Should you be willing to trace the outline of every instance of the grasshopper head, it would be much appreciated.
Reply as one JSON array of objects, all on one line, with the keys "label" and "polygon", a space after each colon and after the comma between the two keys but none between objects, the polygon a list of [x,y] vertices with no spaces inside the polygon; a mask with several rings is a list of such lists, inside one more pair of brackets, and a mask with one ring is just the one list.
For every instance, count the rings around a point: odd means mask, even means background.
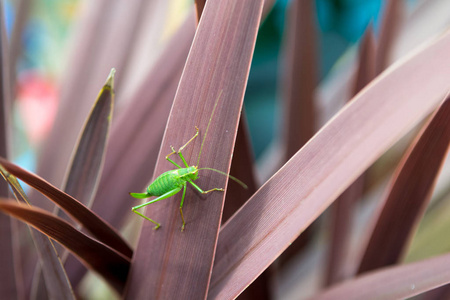
[{"label": "grasshopper head", "polygon": [[190,166],[192,167],[185,168],[182,177],[188,178],[194,181],[198,178],[198,168],[195,166]]}]

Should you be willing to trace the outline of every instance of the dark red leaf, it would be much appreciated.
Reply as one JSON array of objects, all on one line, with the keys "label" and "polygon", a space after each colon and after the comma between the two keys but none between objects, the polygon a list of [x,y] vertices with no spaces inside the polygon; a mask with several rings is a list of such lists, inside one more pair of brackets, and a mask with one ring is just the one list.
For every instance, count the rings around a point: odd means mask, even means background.
[{"label": "dark red leaf", "polygon": [[[325,282],[325,287],[343,280],[350,276],[348,272],[349,268],[347,267],[349,263],[348,258],[351,228],[356,202],[362,197],[364,186],[365,174],[362,174],[352,185],[343,192],[331,207],[330,235],[331,237]],[[371,25],[367,30],[361,42],[359,53],[358,69],[355,80],[353,96],[355,95],[369,83],[375,76],[375,43]]]},{"label": "dark red leaf", "polygon": [[314,104],[314,93],[317,82],[317,77],[316,36],[315,3],[311,0],[302,0],[298,1],[293,1],[289,10],[287,29],[286,61],[285,63],[286,75],[284,81],[285,86],[284,91],[286,103],[284,113],[286,117],[284,118],[285,122],[285,153],[284,162],[291,158],[314,134],[316,130],[316,110]]},{"label": "dark red leaf", "polygon": [[[42,273],[45,279],[40,282],[40,289],[32,289],[36,293],[41,292],[45,293],[45,297],[53,299],[75,299],[74,293],[55,246],[50,239],[40,232],[30,227],[30,233],[38,254],[39,260],[37,268],[35,271],[35,275],[40,275],[41,272],[36,272],[38,270],[42,270]],[[29,201],[25,193],[17,179],[2,168],[0,166],[0,172],[5,179],[9,184],[17,200],[20,200],[29,204]],[[35,294],[30,297],[36,297],[43,296],[42,294]],[[17,265],[16,270],[19,268]]]},{"label": "dark red leaf", "polygon": [[111,122],[114,103],[114,75],[115,71],[113,68],[95,103],[80,136],[72,159],[70,165],[67,178],[63,190],[90,208],[97,189],[104,160],[106,145]]},{"label": "dark red leaf", "polygon": [[443,285],[450,283],[450,253],[430,259],[405,265],[386,268],[357,277],[354,279],[346,281],[312,297],[311,300],[324,300],[345,299],[349,300],[370,299],[405,299],[422,293]]},{"label": "dark red leaf", "polygon": [[[214,104],[220,95],[216,113],[213,117],[202,152],[200,167],[211,167],[225,172],[229,171],[231,156],[254,46],[261,16],[263,1],[230,1],[208,0],[201,18],[178,89],[167,126],[155,174],[160,174],[172,167],[164,158],[172,145],[177,149],[192,137],[197,125],[203,137],[209,121]],[[219,192],[209,194],[202,197],[189,188],[186,194],[184,213],[187,222],[185,231],[180,233],[181,223],[179,208],[181,194],[148,207],[144,213],[162,223],[162,227],[156,231],[153,230],[154,225],[148,221],[144,223],[132,265],[126,297],[132,299],[147,297],[166,299],[184,298],[189,299],[204,299],[207,292],[223,204],[224,194]],[[226,177],[210,171],[202,171],[198,183],[201,188],[226,187]],[[201,142],[197,141],[184,150],[184,156],[191,165],[196,164]]]},{"label": "dark red leaf", "polygon": [[122,293],[125,283],[130,265],[130,260],[126,257],[105,245],[96,241],[77,230],[65,221],[39,208],[33,207],[28,205],[2,199],[0,202],[0,210],[13,216],[28,224],[62,244],[70,251],[86,264],[89,268],[94,270],[104,277],[119,293]]},{"label": "dark red leaf", "polygon": [[450,145],[450,95],[448,95],[440,107],[435,113],[415,142],[406,153],[397,169],[384,202],[381,213],[376,216],[377,220],[361,262],[358,273],[366,272],[378,268],[397,263],[404,254],[409,241],[424,213],[429,201],[440,170],[445,159]]},{"label": "dark red leaf", "polygon": [[[401,63],[396,64],[381,75],[360,93],[310,140],[296,155],[256,192],[238,212],[221,228],[211,282],[209,298],[234,298],[286,249],[336,198],[347,187],[399,138],[414,126],[437,106],[443,94],[448,90],[450,73],[450,58],[447,54],[450,49],[450,34],[447,34],[411,55]],[[419,67],[422,72],[415,72]]]},{"label": "dark red leaf", "polygon": [[53,201],[65,211],[76,219],[87,229],[101,241],[115,249],[127,257],[131,257],[133,252],[129,245],[125,241],[117,232],[117,231],[95,214],[74,198],[58,189],[40,177],[25,170],[10,162],[5,159],[0,157],[0,164],[9,172],[37,190]]}]

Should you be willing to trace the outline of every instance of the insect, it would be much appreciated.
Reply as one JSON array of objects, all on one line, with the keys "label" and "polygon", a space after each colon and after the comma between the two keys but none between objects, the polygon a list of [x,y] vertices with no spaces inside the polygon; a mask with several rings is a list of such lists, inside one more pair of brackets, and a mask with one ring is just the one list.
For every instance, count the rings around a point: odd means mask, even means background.
[{"label": "insect", "polygon": [[[138,199],[142,199],[156,196],[157,198],[137,206],[132,207],[132,211],[140,216],[156,225],[154,229],[158,229],[161,225],[157,222],[146,216],[138,211],[136,210],[148,205],[170,197],[178,193],[183,190],[181,202],[179,208],[182,221],[181,231],[183,231],[185,227],[185,221],[182,209],[185,197],[187,183],[191,184],[199,193],[206,194],[215,191],[219,191],[223,192],[224,188],[213,188],[205,191],[193,182],[198,178],[198,170],[211,170],[226,176],[235,181],[246,189],[247,187],[245,184],[236,178],[222,171],[207,167],[199,168],[200,157],[209,127],[221,93],[220,93],[213,108],[203,139],[198,156],[197,165],[189,166],[182,153],[183,149],[189,145],[199,134],[199,128],[195,127],[196,132],[192,138],[176,151],[174,147],[170,146],[172,151],[165,158],[179,169],[170,170],[163,173],[152,182],[148,187],[145,193],[130,193],[131,196]],[[178,154],[185,167],[182,167],[171,159],[170,156],[176,153]]]}]

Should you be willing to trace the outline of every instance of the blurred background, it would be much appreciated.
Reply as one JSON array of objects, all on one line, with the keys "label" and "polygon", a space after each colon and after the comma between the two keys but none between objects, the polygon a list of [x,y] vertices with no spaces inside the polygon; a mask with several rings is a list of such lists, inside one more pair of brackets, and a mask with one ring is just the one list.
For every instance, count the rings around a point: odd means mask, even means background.
[{"label": "blurred background", "polygon": [[[16,131],[14,135],[14,161],[34,171],[36,153],[52,126],[58,107],[59,92],[66,68],[70,67],[68,62],[73,54],[71,49],[78,27],[78,22],[83,16],[83,7],[86,1],[76,0],[39,0],[35,1],[9,0],[6,4],[5,14],[8,34],[11,35],[15,18],[15,8],[24,3],[28,6],[24,32],[21,38],[21,51],[18,55],[15,71],[18,75],[15,90],[17,100],[14,109],[14,122]],[[273,8],[263,22],[258,36],[245,99],[245,106],[255,155],[258,159],[269,146],[274,136],[280,129],[280,112],[277,104],[280,99],[280,83],[277,79],[282,67],[282,57],[286,16],[286,9],[290,1],[286,0],[277,0]],[[379,26],[379,18],[386,2],[379,0],[316,0],[317,18],[317,27],[320,35],[318,65],[320,69],[319,79],[323,80],[345,52],[355,46],[369,23],[373,25],[376,33]],[[193,2],[188,0],[176,0],[166,6],[165,35],[168,36],[179,26]],[[417,1],[408,0],[408,9],[413,9]],[[150,61],[155,60],[149,56]]]}]

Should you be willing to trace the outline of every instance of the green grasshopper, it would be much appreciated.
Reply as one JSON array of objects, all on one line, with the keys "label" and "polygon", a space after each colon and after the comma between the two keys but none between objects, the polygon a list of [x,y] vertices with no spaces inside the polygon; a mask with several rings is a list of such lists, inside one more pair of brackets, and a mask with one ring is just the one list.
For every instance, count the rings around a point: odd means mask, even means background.
[{"label": "green grasshopper", "polygon": [[[181,231],[183,231],[185,227],[185,221],[182,209],[185,197],[187,183],[190,183],[199,193],[206,194],[215,191],[219,191],[223,192],[224,188],[215,188],[205,191],[193,182],[198,178],[198,170],[211,170],[226,176],[235,181],[246,189],[247,187],[245,184],[236,178],[222,171],[210,168],[198,168],[201,153],[210,124],[220,96],[220,94],[214,106],[209,122],[207,126],[198,156],[197,165],[193,166],[189,166],[181,151],[192,142],[199,134],[199,129],[195,127],[196,131],[195,135],[189,140],[177,151],[170,145],[172,152],[165,157],[167,160],[179,169],[176,169],[165,172],[155,179],[148,187],[146,193],[130,193],[131,196],[138,199],[148,198],[154,196],[158,196],[155,199],[137,206],[132,207],[132,211],[140,216],[156,225],[153,229],[157,229],[162,225],[136,210],[145,206],[170,197],[178,193],[183,189],[182,199],[179,208],[182,221]],[[175,153],[178,154],[185,167],[182,167],[171,159],[169,157]]]}]

